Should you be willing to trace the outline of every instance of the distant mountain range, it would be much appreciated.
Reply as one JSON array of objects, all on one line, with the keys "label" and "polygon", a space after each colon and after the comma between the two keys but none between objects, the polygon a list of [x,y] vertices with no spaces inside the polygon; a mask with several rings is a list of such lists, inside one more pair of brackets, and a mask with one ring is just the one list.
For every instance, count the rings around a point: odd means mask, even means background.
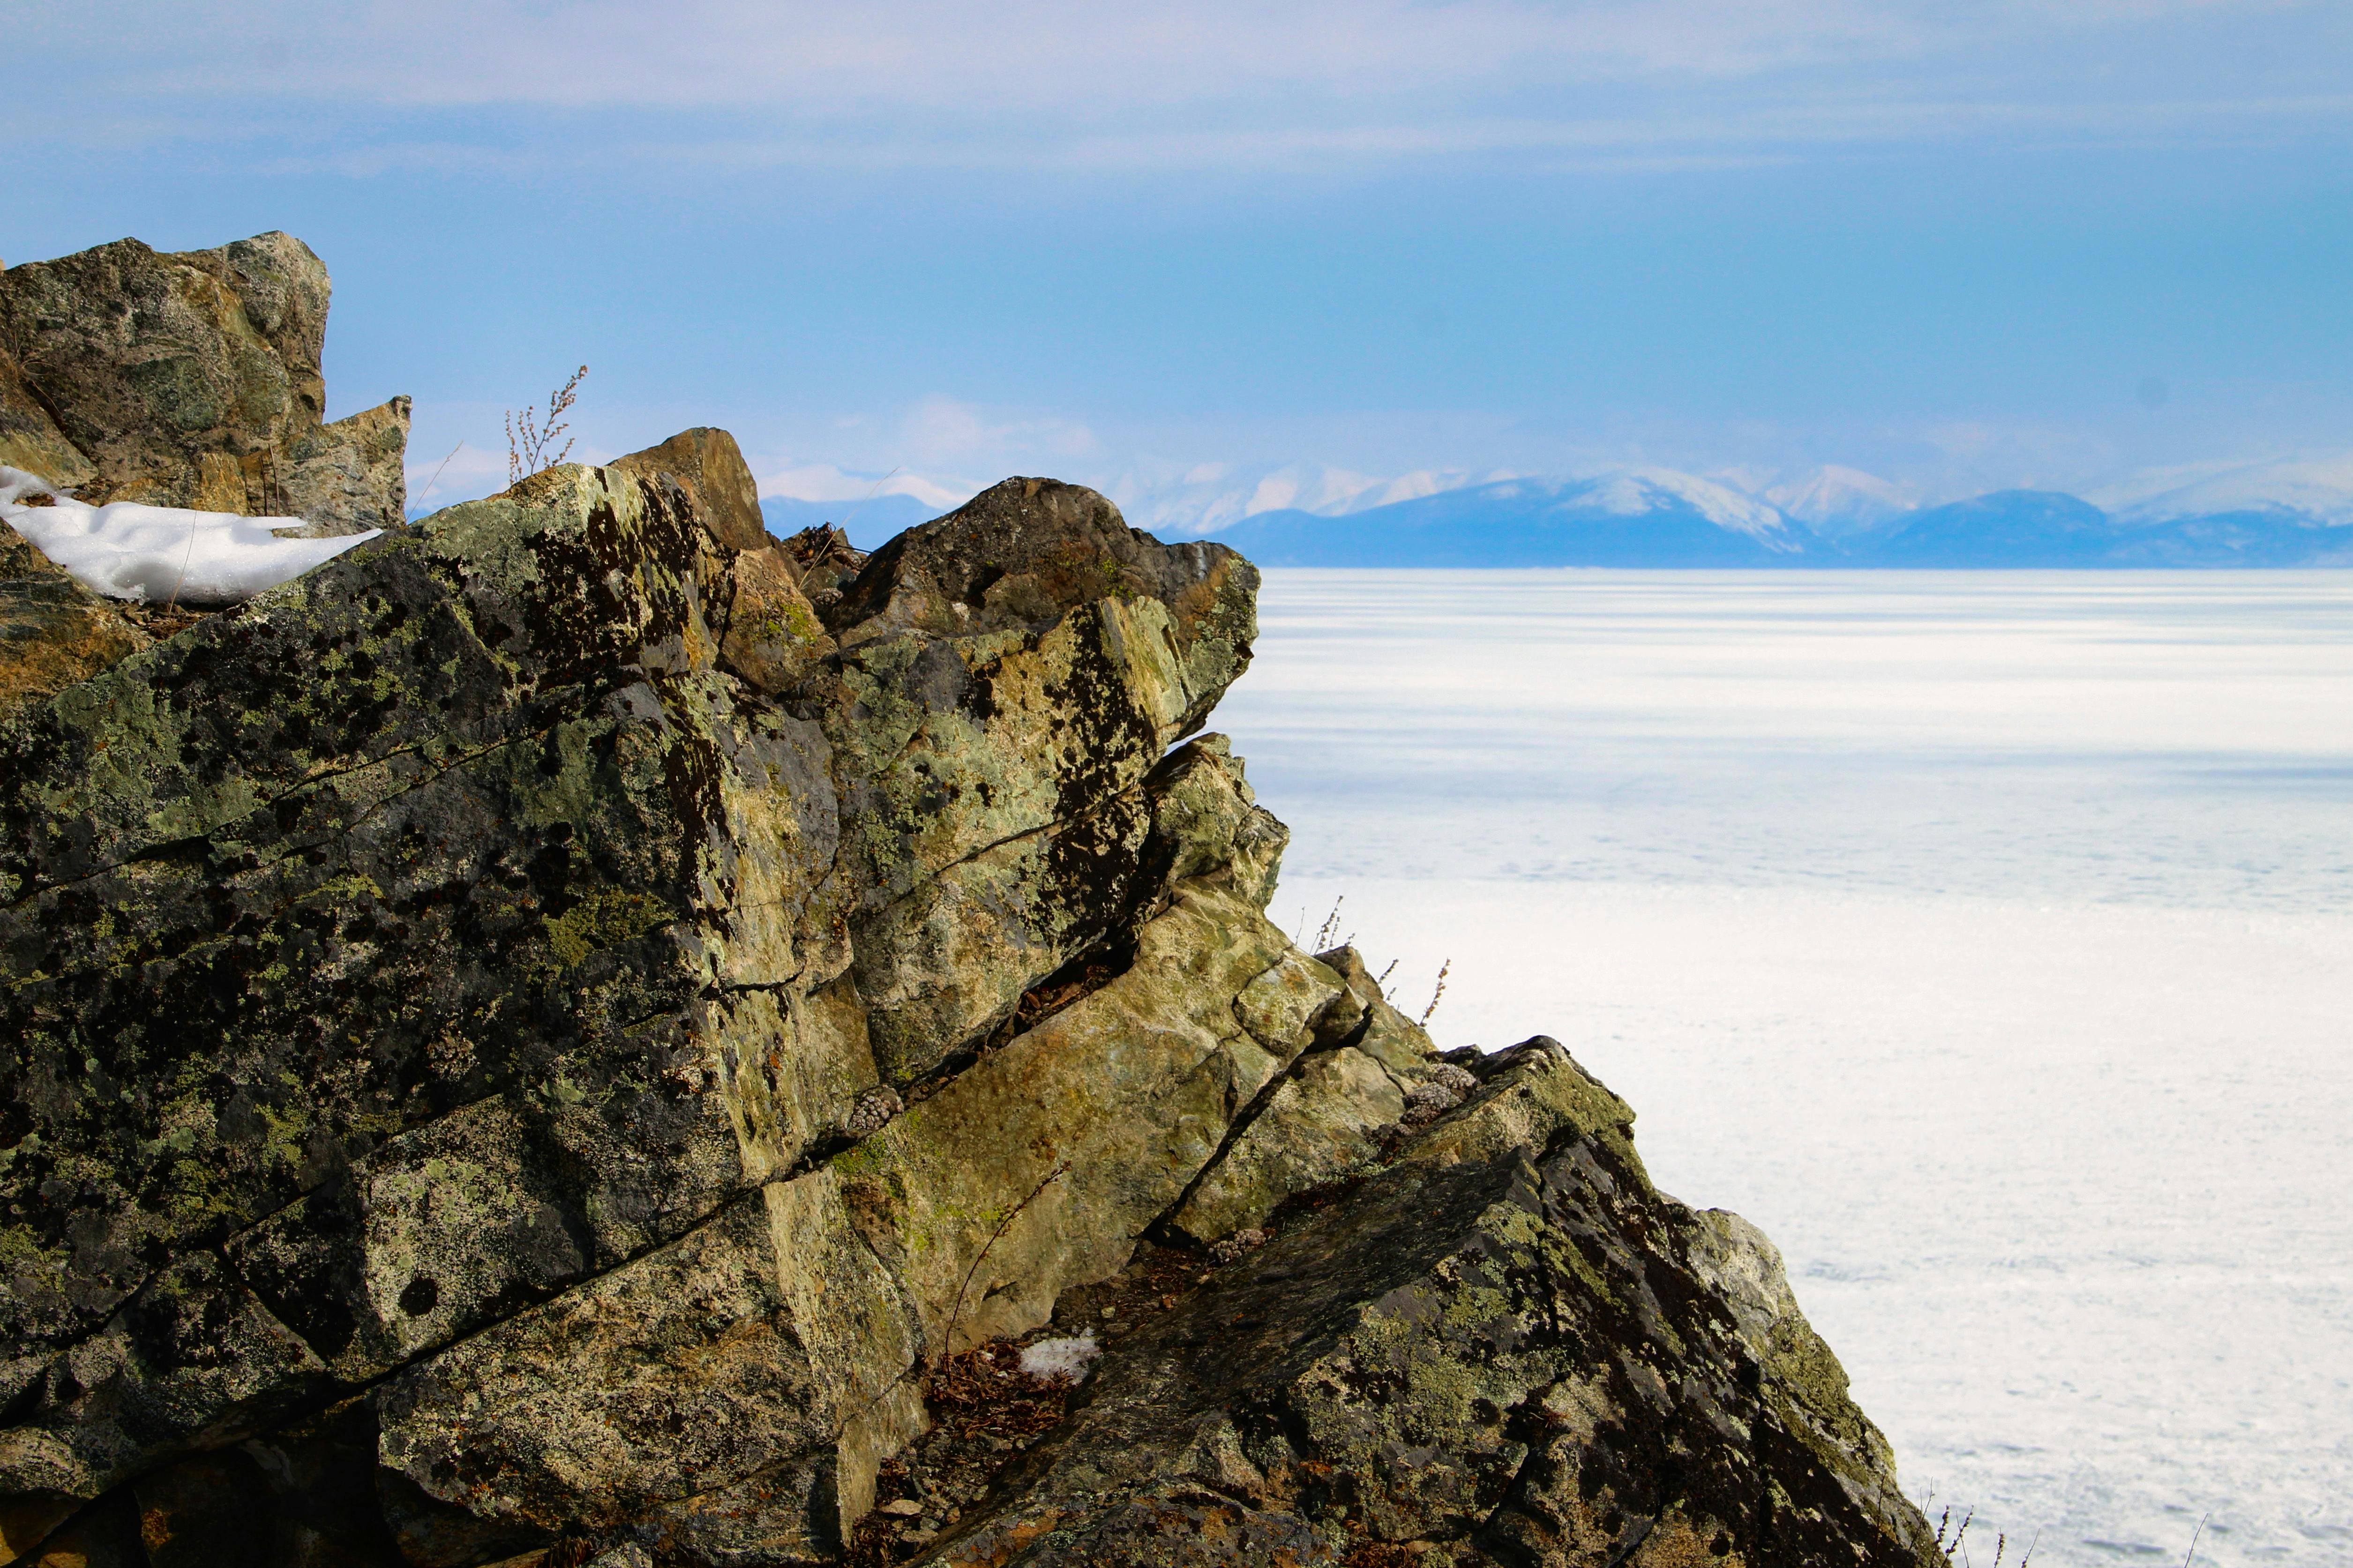
[{"label": "distant mountain range", "polygon": [[[1723,567],[2096,568],[2353,566],[2353,458],[2158,473],[2089,499],[2046,489],[2009,489],[1923,508],[1893,483],[1851,468],[1828,467],[1779,481],[1737,483],[1659,468],[1634,468],[1572,479],[1410,477],[1384,482],[1350,475],[1256,483],[1256,496],[1311,496],[1310,503],[1242,515],[1241,495],[1127,498],[1128,513],[1165,537],[1208,536],[1231,545],[1261,565],[1347,567]],[[854,543],[869,549],[942,509],[896,493],[857,503],[764,500],[769,529],[783,534],[822,521],[844,521]]]},{"label": "distant mountain range", "polygon": [[1758,497],[1673,470],[1637,469],[1567,482],[1514,479],[1479,484],[1336,516],[1293,510],[1262,511],[1213,535],[1264,566],[1452,566],[2087,568],[2353,566],[2353,508],[2305,508],[2267,501],[2188,513],[2145,501],[2111,511],[2072,494],[2010,489],[1933,508],[1906,507],[1883,483],[1833,469]]}]

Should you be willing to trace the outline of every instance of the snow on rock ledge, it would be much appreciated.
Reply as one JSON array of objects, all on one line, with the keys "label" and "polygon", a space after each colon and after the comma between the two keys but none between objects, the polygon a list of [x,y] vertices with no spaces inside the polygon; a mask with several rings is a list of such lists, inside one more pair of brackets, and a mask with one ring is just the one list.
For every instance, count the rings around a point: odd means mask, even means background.
[{"label": "snow on rock ledge", "polygon": [[[331,538],[290,538],[279,533],[306,526],[301,518],[253,517],[121,501],[97,507],[74,500],[30,473],[0,466],[0,521],[5,521],[86,587],[111,598],[216,607],[239,603],[381,535],[381,529]],[[40,496],[47,504],[26,501],[26,496]]]}]

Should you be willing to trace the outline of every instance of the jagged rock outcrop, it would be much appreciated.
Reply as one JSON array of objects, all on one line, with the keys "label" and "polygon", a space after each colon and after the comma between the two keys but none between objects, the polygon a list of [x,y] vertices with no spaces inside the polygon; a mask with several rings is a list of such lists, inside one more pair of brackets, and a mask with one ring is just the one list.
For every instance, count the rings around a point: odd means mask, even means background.
[{"label": "jagged rock outcrop", "polygon": [[[705,429],[604,468],[563,467],[437,515],[188,628],[60,671],[0,729],[0,1564],[706,1568],[844,1563],[1927,1563],[1934,1551],[1761,1237],[1656,1194],[1631,1150],[1629,1111],[1550,1043],[1441,1058],[1346,948],[1309,955],[1264,918],[1286,837],[1205,718],[1251,654],[1256,574],[1229,550],[1136,534],[1092,490],[1013,479],[863,559],[830,535],[769,541],[733,440]],[[1028,1439],[965,1455],[979,1487],[934,1523],[909,1517],[903,1458],[927,1443],[943,1369],[992,1365],[990,1346],[1087,1324],[1110,1352]],[[71,643],[69,605],[26,640]],[[1124,1319],[1092,1315],[1143,1268]]]},{"label": "jagged rock outcrop", "polygon": [[311,534],[343,534],[400,526],[406,492],[402,468],[410,406],[406,397],[327,424],[322,363],[330,288],[324,265],[297,238],[273,232],[206,251],[164,254],[128,238],[54,260],[22,264],[0,272],[0,464],[25,469],[93,503],[121,500],[247,515],[301,517]]},{"label": "jagged rock outcrop", "polygon": [[1884,1442],[1847,1400],[1843,1376],[1795,1309],[1769,1244],[1734,1215],[1690,1212],[1652,1190],[1630,1145],[1630,1113],[1547,1039],[1484,1059],[1471,1097],[1321,1214],[1307,1217],[1155,1319],[1106,1357],[1078,1411],[958,1532],[920,1560],[942,1564],[1482,1563],[1779,1564],[1935,1561],[1915,1510],[1894,1487]]}]

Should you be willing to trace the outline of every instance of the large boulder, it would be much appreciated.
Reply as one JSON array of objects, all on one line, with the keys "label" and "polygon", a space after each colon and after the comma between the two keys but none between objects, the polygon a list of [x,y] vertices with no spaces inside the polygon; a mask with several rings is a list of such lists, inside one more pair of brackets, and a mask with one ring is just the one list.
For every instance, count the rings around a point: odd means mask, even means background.
[{"label": "large boulder", "polygon": [[805,691],[804,705],[825,728],[840,777],[844,856],[858,896],[849,909],[853,952],[879,1067],[894,1084],[909,1085],[1007,1022],[1027,989],[1113,931],[1137,900],[1150,814],[1144,781],[1171,744],[1198,727],[1219,694],[1245,668],[1254,633],[1255,570],[1221,545],[1163,544],[1130,529],[1100,494],[1050,480],[1017,478],[878,550],[825,614],[841,651]]},{"label": "large boulder", "polygon": [[410,412],[406,397],[328,424],[322,364],[330,289],[326,268],[301,240],[274,232],[201,252],[158,253],[133,238],[0,272],[0,463],[25,469],[94,502],[121,500],[254,516],[301,516],[314,533],[347,533],[401,524],[405,489],[402,467]]},{"label": "large boulder", "polygon": [[[1215,547],[1153,545],[1087,497],[1101,548],[1143,558],[1194,597],[1075,599],[973,641],[908,630],[818,660],[789,691],[731,667],[737,613],[795,604],[776,548],[731,545],[699,500],[728,477],[707,439],[684,476],[662,459],[554,470],[374,544],[114,664],[0,728],[0,1024],[15,1142],[5,1194],[10,1288],[0,1306],[13,1426],[0,1440],[0,1486],[37,1521],[370,1387],[391,1530],[419,1560],[657,1519],[678,1539],[703,1540],[762,1490],[764,1540],[837,1541],[877,1461],[923,1419],[908,1379],[923,1350],[1042,1321],[1061,1285],[1110,1270],[1213,1154],[1253,1081],[1313,1042],[1313,1008],[1246,1030],[1231,1001],[1295,958],[1260,911],[1282,835],[1239,791],[1190,791],[1171,838],[1253,846],[1243,888],[1155,842],[1147,773],[1248,658],[1249,569]],[[1006,828],[1050,843],[1113,816],[1128,826],[1099,884],[1050,853],[988,868],[1025,900],[954,979],[1003,996],[910,1054],[962,1064],[877,1133],[867,1104],[885,1089],[871,1041],[913,1037],[855,973],[918,969],[882,910],[965,872]],[[902,794],[889,823],[932,858],[884,859],[842,826],[897,787],[874,727],[919,731],[997,805]],[[711,1431],[709,1452],[650,1461],[640,1438],[652,1429]],[[1059,1170],[1029,1229],[991,1229],[1037,1184],[1040,1161]],[[448,1447],[460,1429],[468,1455],[504,1454],[492,1489]],[[927,669],[887,702],[861,669]],[[1062,741],[1062,722],[1123,741],[1090,757]],[[676,1376],[642,1366],[651,1343],[682,1347]],[[785,1347],[857,1346],[796,1365]],[[715,1360],[694,1345],[770,1344]]]}]

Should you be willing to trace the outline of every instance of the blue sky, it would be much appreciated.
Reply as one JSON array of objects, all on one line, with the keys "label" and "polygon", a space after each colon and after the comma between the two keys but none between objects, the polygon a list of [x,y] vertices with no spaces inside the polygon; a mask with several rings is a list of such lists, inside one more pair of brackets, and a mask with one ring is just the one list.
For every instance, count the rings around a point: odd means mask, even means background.
[{"label": "blue sky", "polygon": [[177,248],[282,226],[312,243],[336,278],[329,388],[339,413],[406,391],[418,399],[413,460],[427,473],[461,439],[440,495],[489,487],[504,465],[500,416],[588,363],[576,426],[586,454],[621,452],[693,422],[733,427],[776,493],[853,494],[895,468],[891,488],[945,495],[1012,471],[1058,473],[1142,496],[1253,483],[1261,472],[1572,472],[1631,462],[1766,478],[1841,462],[1934,499],[2014,484],[2093,489],[2141,469],[2353,449],[2353,5],[2144,0],[2006,4],[1048,4],[297,5],[0,5],[17,65],[0,257],[28,260],[129,234]]}]

